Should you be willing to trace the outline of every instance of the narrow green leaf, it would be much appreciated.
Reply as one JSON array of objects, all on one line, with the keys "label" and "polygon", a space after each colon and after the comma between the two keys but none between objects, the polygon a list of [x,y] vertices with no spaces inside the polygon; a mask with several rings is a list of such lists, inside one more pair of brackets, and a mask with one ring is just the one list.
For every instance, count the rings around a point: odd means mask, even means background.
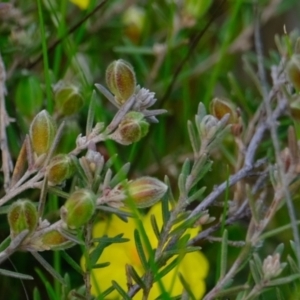
[{"label": "narrow green leaf", "polygon": [[293,258],[289,255],[288,255],[287,259],[290,265],[291,270],[295,273],[300,273],[299,270],[298,266]]},{"label": "narrow green leaf", "polygon": [[190,174],[191,168],[190,161],[187,157],[187,160],[186,158],[182,166],[181,173],[182,174],[186,176],[188,176]]},{"label": "narrow green leaf", "polygon": [[165,276],[172,270],[177,266],[180,261],[178,257],[176,258],[164,268],[159,272],[160,273],[155,274],[155,281],[156,281],[164,277]]},{"label": "narrow green leaf", "polygon": [[188,219],[183,222],[174,229],[171,231],[170,236],[173,235],[174,235],[182,231],[192,227],[196,221],[200,218],[201,214],[203,214],[203,212],[199,212],[199,213]]},{"label": "narrow green leaf", "polygon": [[196,200],[199,200],[205,191],[206,189],[206,187],[202,187],[202,188],[193,193],[187,200],[188,203],[191,203]]},{"label": "narrow green leaf", "polygon": [[84,241],[80,240],[79,238],[71,233],[67,230],[63,228],[62,227],[59,231],[61,234],[69,240],[75,243],[80,245],[84,245]]},{"label": "narrow green leaf", "polygon": [[255,283],[258,284],[261,282],[261,277],[262,279],[261,275],[258,270],[256,266],[254,261],[252,260],[250,260],[249,264],[251,272],[253,278]]},{"label": "narrow green leaf", "polygon": [[83,273],[82,269],[78,263],[66,252],[64,251],[60,251],[60,253],[62,257],[63,258],[64,258],[67,263],[76,271],[80,274],[82,275]]},{"label": "narrow green leaf", "polygon": [[7,237],[1,242],[0,247],[0,252],[1,252],[7,248],[10,244],[11,243],[11,239],[9,235],[8,237]]},{"label": "narrow green leaf", "polygon": [[262,279],[263,276],[263,273],[262,262],[258,254],[257,253],[253,253],[253,257],[255,265]]},{"label": "narrow green leaf", "polygon": [[18,273],[20,272],[15,272],[3,269],[0,269],[0,275],[11,277],[12,277],[20,279],[28,280],[32,280],[35,279],[31,276],[26,274]]},{"label": "narrow green leaf", "polygon": [[277,287],[275,286],[286,284],[294,281],[300,278],[300,274],[292,274],[292,275],[285,277],[272,280],[266,284],[267,287],[271,287],[273,286]]},{"label": "narrow green leaf", "polygon": [[104,268],[110,265],[110,262],[105,262],[103,263],[96,264],[91,268],[95,269]]},{"label": "narrow green leaf", "polygon": [[165,183],[168,187],[167,192],[165,194],[162,200],[162,202],[165,201],[168,203],[169,202],[173,205],[171,206],[175,205],[176,202],[174,196],[172,192],[172,189],[170,181],[167,175],[166,177],[165,175],[164,180]]},{"label": "narrow green leaf", "polygon": [[154,215],[151,215],[150,217],[151,223],[153,230],[154,233],[158,241],[160,238],[160,229],[159,231],[158,225],[156,219]]},{"label": "narrow green leaf", "polygon": [[89,105],[88,116],[87,114],[86,132],[86,136],[90,136],[89,135],[92,131],[95,114],[95,110],[96,98],[97,97],[96,92],[97,91],[93,90],[90,101]]},{"label": "narrow green leaf", "polygon": [[[47,292],[49,296],[49,299],[53,299],[53,294],[54,296],[55,298],[55,294],[54,287],[53,288],[50,284],[49,286],[49,281],[48,279],[43,273],[40,269],[36,268],[35,269],[35,270],[38,275],[43,283],[43,284],[46,288]],[[48,283],[48,287],[47,285]]]},{"label": "narrow green leaf", "polygon": [[127,300],[131,300],[131,299],[128,295],[116,281],[112,281],[112,284],[113,286],[123,298],[123,299]]},{"label": "narrow green leaf", "polygon": [[123,165],[117,173],[111,180],[110,183],[110,187],[114,187],[121,182],[125,180],[130,169],[130,163],[127,163]]},{"label": "narrow green leaf", "polygon": [[45,284],[46,290],[48,294],[50,300],[58,300],[58,297],[55,292],[52,286],[49,282],[50,281],[46,281]]},{"label": "narrow green leaf", "polygon": [[200,148],[201,144],[200,146],[199,136],[197,136],[195,129],[192,122],[190,121],[188,121],[188,127],[187,125],[189,137],[191,145],[193,149],[193,153],[195,154],[199,152]]},{"label": "narrow green leaf", "polygon": [[121,218],[126,220],[125,222],[127,222],[127,216],[128,217],[134,218],[134,214],[130,212],[124,211],[121,210],[113,207],[99,205],[95,207],[98,208],[96,209],[103,211],[113,213],[120,217]]},{"label": "narrow green leaf", "polygon": [[230,295],[234,295],[242,291],[244,291],[250,289],[250,286],[246,284],[245,285],[241,285],[226,289],[224,289],[220,291],[218,291],[215,295],[216,298],[221,297],[229,296]]},{"label": "narrow green leaf", "polygon": [[187,176],[181,173],[179,176],[178,180],[178,184],[180,195],[185,196],[187,196],[186,184]]},{"label": "narrow green leaf", "polygon": [[62,284],[65,285],[65,283],[63,277],[47,262],[39,253],[35,252],[31,252],[31,253],[34,257],[49,273]]},{"label": "narrow green leaf", "polygon": [[282,243],[280,243],[276,248],[274,252],[274,254],[278,253],[278,254],[282,255],[282,254],[284,250],[284,244]]},{"label": "narrow green leaf", "polygon": [[144,269],[145,270],[149,269],[148,268],[148,264],[147,260],[143,247],[141,240],[140,235],[137,229],[135,229],[134,234],[135,243],[137,252],[139,256],[141,262]]},{"label": "narrow green leaf", "polygon": [[193,246],[195,247],[180,248],[178,249],[166,250],[164,254],[168,256],[178,255],[182,255],[184,254],[198,251],[202,249],[200,246]]},{"label": "narrow green leaf", "polygon": [[187,210],[182,212],[176,217],[175,221],[174,219],[174,224],[180,223],[181,222],[187,219],[191,213],[191,211]]},{"label": "narrow green leaf", "polygon": [[35,287],[33,291],[33,300],[41,300],[41,296],[39,290]]},{"label": "narrow green leaf", "polygon": [[222,278],[225,276],[227,268],[228,247],[228,233],[227,229],[224,229],[222,239],[221,249],[220,258],[220,278]]},{"label": "narrow green leaf", "polygon": [[[289,224],[279,227],[273,230],[271,230],[265,233],[260,236],[260,240],[264,240],[268,238],[279,234],[286,230],[289,230],[291,228],[291,224],[289,222]],[[300,221],[297,221],[296,224],[299,225],[300,225]]]},{"label": "narrow green leaf", "polygon": [[129,265],[127,265],[127,269],[129,272],[129,274],[136,283],[143,289],[147,288],[146,287],[145,283],[144,282],[141,277],[140,277],[136,271],[133,266]]},{"label": "narrow green leaf", "polygon": [[169,204],[167,197],[166,199],[166,194],[165,194],[162,199],[161,204],[162,210],[162,214],[163,224],[166,224],[168,221],[170,217]]},{"label": "narrow green leaf", "polygon": [[120,243],[129,241],[128,239],[122,238],[123,234],[120,234],[112,238],[106,236],[99,238],[97,238],[93,239],[93,242],[98,242],[97,246],[95,248],[90,254],[90,259],[91,267],[95,265],[96,264],[104,249],[113,243]]},{"label": "narrow green leaf", "polygon": [[106,299],[106,298],[109,294],[115,290],[116,289],[112,286],[110,287],[101,293],[101,295],[96,298],[100,300],[105,299]]}]

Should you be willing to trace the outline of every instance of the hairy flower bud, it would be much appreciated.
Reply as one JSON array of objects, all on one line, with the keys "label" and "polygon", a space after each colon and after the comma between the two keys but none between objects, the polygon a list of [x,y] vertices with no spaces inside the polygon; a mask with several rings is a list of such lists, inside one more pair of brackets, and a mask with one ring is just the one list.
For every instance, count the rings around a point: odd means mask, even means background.
[{"label": "hairy flower bud", "polygon": [[73,246],[74,244],[73,242],[69,240],[57,230],[53,229],[38,237],[36,240],[32,241],[32,245],[31,246],[38,250],[36,251],[51,250],[61,250],[69,248]]},{"label": "hairy flower bud", "polygon": [[287,63],[286,70],[288,76],[291,82],[297,90],[300,90],[300,54],[294,54],[291,58],[289,62]]},{"label": "hairy flower bud", "polygon": [[61,115],[66,116],[72,115],[78,112],[82,107],[84,103],[84,102],[83,98],[79,92],[79,88],[73,85],[65,85],[64,83],[60,82],[54,87],[54,100],[56,104],[56,107],[58,111]]},{"label": "hairy flower bud", "polygon": [[113,138],[115,137],[115,140],[122,144],[127,145],[138,141],[142,138],[148,133],[149,127],[149,123],[144,119],[144,115],[142,113],[133,111],[128,113],[127,113],[124,118],[120,123],[117,130],[116,129],[115,135]]},{"label": "hairy flower bud", "polygon": [[221,120],[224,116],[225,114],[229,114],[229,118],[227,124],[233,124],[237,123],[238,119],[237,113],[236,111],[229,102],[223,99],[218,98],[214,98],[211,103],[210,105],[210,109],[213,116],[214,116],[219,120]]},{"label": "hairy flower bud", "polygon": [[66,224],[70,229],[76,229],[82,226],[88,222],[94,213],[96,201],[96,197],[93,192],[87,189],[80,189],[71,194],[71,195],[67,200],[65,204],[61,209],[61,218]]},{"label": "hairy flower bud", "polygon": [[161,199],[167,190],[167,185],[155,178],[149,177],[142,177],[128,183],[127,190],[129,197],[128,201],[133,201],[138,208],[145,208],[153,205]]},{"label": "hairy flower bud", "polygon": [[57,185],[61,183],[72,176],[74,172],[74,165],[72,160],[71,157],[66,154],[60,154],[56,156],[51,160],[47,170],[48,181],[53,185]]},{"label": "hairy flower bud", "polygon": [[281,254],[277,253],[273,255],[268,255],[265,259],[263,263],[263,270],[264,278],[266,279],[270,279],[274,277],[277,277],[282,272],[284,265],[285,264],[281,265],[280,262],[280,255]]},{"label": "hairy flower bud", "polygon": [[56,127],[55,123],[53,119],[46,110],[42,110],[41,112],[36,115],[32,122],[30,126],[30,133],[29,133],[31,140],[33,149],[37,155],[40,155],[48,152],[50,148],[54,138],[56,131]]},{"label": "hairy flower bud", "polygon": [[10,227],[11,236],[14,237],[24,230],[28,228],[29,232],[33,232],[37,225],[38,221],[38,214],[35,206],[30,200],[24,199],[20,199],[12,204],[9,210],[8,215],[8,220]]},{"label": "hairy flower bud", "polygon": [[146,14],[143,8],[133,5],[132,5],[124,12],[122,20],[125,27],[125,34],[134,42],[138,42],[139,39],[143,31],[146,19]]},{"label": "hairy flower bud", "polygon": [[127,62],[121,59],[120,59],[113,62],[107,67],[106,72],[106,81],[107,85],[110,90],[115,96],[117,103],[121,105],[132,96],[135,91],[136,85],[136,80],[134,71],[132,66]]}]

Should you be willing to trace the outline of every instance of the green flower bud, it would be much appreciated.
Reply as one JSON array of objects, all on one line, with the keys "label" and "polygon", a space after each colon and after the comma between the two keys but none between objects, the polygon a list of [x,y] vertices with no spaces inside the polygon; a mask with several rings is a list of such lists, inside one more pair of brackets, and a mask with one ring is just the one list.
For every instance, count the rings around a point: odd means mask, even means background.
[{"label": "green flower bud", "polygon": [[63,83],[60,83],[55,89],[54,98],[55,104],[56,102],[56,107],[58,111],[61,115],[66,116],[72,115],[78,112],[82,107],[84,103],[84,99],[83,98],[79,92],[79,88],[73,85],[63,85]]},{"label": "green flower bud", "polygon": [[127,62],[121,59],[113,62],[107,67],[106,72],[106,81],[107,85],[110,90],[115,96],[117,103],[121,105],[127,101],[133,94],[135,92],[136,84],[135,74],[132,66]]},{"label": "green flower bud", "polygon": [[38,250],[36,251],[49,250],[61,250],[69,248],[73,246],[74,244],[73,242],[69,240],[64,236],[57,230],[54,229],[45,233],[45,234],[41,236],[37,239],[38,240],[32,241],[32,246],[36,248]]},{"label": "green flower bud", "polygon": [[231,104],[227,101],[223,99],[218,98],[214,98],[211,103],[210,106],[211,114],[217,118],[219,120],[221,120],[225,114],[229,114],[230,116],[228,120],[227,124],[234,124],[238,122],[238,116],[236,111]]},{"label": "green flower bud", "polygon": [[300,90],[300,54],[294,54],[291,58],[289,62],[287,63],[286,70],[288,76],[291,82],[297,90]]},{"label": "green flower bud", "polygon": [[14,237],[24,230],[28,228],[29,232],[33,232],[37,225],[38,221],[38,214],[35,206],[30,200],[24,199],[20,199],[12,204],[9,210],[8,215],[8,220],[10,227],[11,236]]},{"label": "green flower bud", "polygon": [[86,189],[81,189],[74,192],[67,200],[65,204],[61,209],[61,218],[66,224],[70,229],[75,229],[79,228],[84,225],[90,220],[94,213],[95,209],[96,201],[96,197],[90,190]]},{"label": "green flower bud", "polygon": [[33,149],[37,155],[40,155],[48,152],[50,148],[54,138],[56,131],[56,127],[55,123],[53,119],[46,110],[42,111],[36,115],[31,124],[30,129],[30,133],[29,133],[31,140]]},{"label": "green flower bud", "polygon": [[71,157],[66,154],[60,154],[56,156],[51,160],[47,170],[48,180],[52,185],[57,185],[61,183],[72,176],[75,170],[74,164],[71,158]]},{"label": "green flower bud", "polygon": [[141,36],[146,20],[146,14],[143,8],[133,5],[132,4],[124,13],[122,19],[125,31],[126,36],[130,38],[133,42],[138,42]]},{"label": "green flower bud", "polygon": [[144,116],[142,113],[133,111],[128,113],[127,113],[124,118],[120,123],[118,127],[117,132],[119,139],[118,141],[123,144],[130,144],[138,141],[142,138],[148,133],[149,128],[149,124],[146,120],[145,122]]},{"label": "green flower bud", "polygon": [[149,177],[142,177],[140,178],[129,182],[127,186],[127,190],[129,197],[128,201],[133,201],[138,208],[145,208],[153,205],[161,199],[167,190],[167,185],[155,178]]}]

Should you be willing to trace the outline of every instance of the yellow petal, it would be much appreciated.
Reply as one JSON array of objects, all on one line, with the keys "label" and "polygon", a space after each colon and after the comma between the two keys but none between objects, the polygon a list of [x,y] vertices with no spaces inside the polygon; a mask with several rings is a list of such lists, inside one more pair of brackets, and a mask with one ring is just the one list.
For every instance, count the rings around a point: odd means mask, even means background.
[{"label": "yellow petal", "polygon": [[[136,227],[134,219],[130,218],[126,224],[114,215],[109,219],[97,223],[94,227],[93,234],[94,237],[101,237],[105,235],[112,237],[124,232],[124,237],[130,239],[130,241],[122,244],[114,244],[106,247],[97,263],[110,262],[109,267],[98,269],[92,270],[92,295],[98,295],[111,286],[111,281],[114,280],[125,290],[127,290],[127,286],[125,270],[125,265],[130,264],[135,268],[139,275],[143,275],[144,272],[139,259],[135,246],[133,232]],[[204,279],[207,275],[209,266],[206,258],[200,251],[186,254],[178,266],[161,279],[160,283],[168,293],[172,296],[180,295],[183,291],[183,287],[178,276],[180,272],[189,285],[196,298],[200,299],[205,292],[205,284]],[[161,205],[158,204],[151,208],[147,215],[142,217],[143,225],[151,244],[153,248],[157,248],[157,240],[151,225],[151,215],[155,215],[160,229],[162,225]],[[154,299],[162,293],[160,286],[156,281],[151,289],[149,299]],[[115,291],[109,295],[107,299],[120,299],[120,297]],[[197,235],[198,229],[191,229],[186,231],[193,236]],[[134,298],[135,300],[142,299],[142,291],[140,291]],[[84,260],[82,257],[81,264],[84,265]]]},{"label": "yellow petal", "polygon": [[84,10],[88,8],[90,1],[91,0],[71,0],[69,1],[76,5],[81,9]]}]

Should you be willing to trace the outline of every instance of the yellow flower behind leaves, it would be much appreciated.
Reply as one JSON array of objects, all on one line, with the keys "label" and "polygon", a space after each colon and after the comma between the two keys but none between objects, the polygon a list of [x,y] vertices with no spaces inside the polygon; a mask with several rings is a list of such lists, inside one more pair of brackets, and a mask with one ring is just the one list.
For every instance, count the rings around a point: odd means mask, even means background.
[{"label": "yellow flower behind leaves", "polygon": [[71,0],[69,1],[76,5],[81,9],[84,10],[88,8],[90,1],[91,0]]},{"label": "yellow flower behind leaves", "polygon": [[[105,248],[97,264],[107,262],[111,262],[108,267],[93,270],[91,275],[92,279],[92,294],[97,295],[107,289],[112,285],[112,280],[116,281],[124,290],[127,290],[127,283],[125,269],[126,264],[132,265],[140,276],[144,275],[144,271],[135,246],[134,237],[134,231],[136,227],[135,222],[131,217],[126,224],[122,221],[115,215],[108,221],[101,221],[96,224],[93,231],[93,237],[101,237],[107,234],[109,238],[124,232],[123,238],[127,238],[131,241],[119,244],[113,244]],[[197,252],[187,253],[181,261],[179,265],[170,271],[167,275],[163,277],[161,281],[166,291],[172,296],[180,295],[183,291],[183,287],[178,276],[181,273],[186,282],[190,285],[191,290],[197,299],[201,299],[205,291],[205,284],[204,280],[208,272],[208,262],[204,255],[199,251]],[[150,216],[155,215],[159,228],[162,226],[161,204],[157,204],[151,208],[147,215],[141,217],[145,231],[153,249],[157,247],[157,239],[152,228]],[[148,299],[156,299],[162,292],[159,287],[159,283],[154,283]],[[121,296],[115,290],[105,299],[121,299]],[[198,229],[191,229],[187,231],[193,238],[197,233]],[[142,299],[142,291],[139,291],[133,299]],[[85,261],[82,257],[82,266],[84,267]]]}]

